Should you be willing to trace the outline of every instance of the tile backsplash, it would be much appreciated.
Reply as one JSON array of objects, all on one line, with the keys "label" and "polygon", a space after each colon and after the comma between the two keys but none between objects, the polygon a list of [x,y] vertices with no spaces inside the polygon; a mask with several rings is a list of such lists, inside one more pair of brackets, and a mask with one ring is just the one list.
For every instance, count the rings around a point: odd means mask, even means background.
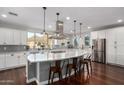
[{"label": "tile backsplash", "polygon": [[24,45],[0,45],[0,52],[13,52],[24,51],[28,50],[25,48],[28,46]]}]

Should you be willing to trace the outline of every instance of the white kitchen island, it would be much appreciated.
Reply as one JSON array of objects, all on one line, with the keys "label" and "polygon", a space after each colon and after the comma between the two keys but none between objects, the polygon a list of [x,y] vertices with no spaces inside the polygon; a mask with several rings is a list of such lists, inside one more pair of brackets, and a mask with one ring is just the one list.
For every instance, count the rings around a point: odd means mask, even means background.
[{"label": "white kitchen island", "polygon": [[[47,84],[48,82],[49,70],[50,64],[54,63],[56,60],[60,60],[65,62],[66,63],[65,61],[69,59],[70,59],[83,56],[84,55],[87,53],[88,53],[88,51],[79,49],[56,49],[54,50],[46,50],[37,52],[33,52],[29,54],[27,58],[28,62],[26,66],[26,71],[27,83],[34,81],[35,81],[39,84]],[[64,79],[66,65],[65,64],[63,71],[63,77]]]}]

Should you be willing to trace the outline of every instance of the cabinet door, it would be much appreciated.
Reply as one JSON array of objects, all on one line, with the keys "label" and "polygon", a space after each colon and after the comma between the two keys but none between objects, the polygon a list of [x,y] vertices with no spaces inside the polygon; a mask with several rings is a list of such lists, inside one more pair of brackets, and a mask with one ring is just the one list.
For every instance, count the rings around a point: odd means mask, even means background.
[{"label": "cabinet door", "polygon": [[107,30],[106,33],[106,61],[109,63],[114,63],[115,65],[116,61],[116,45],[115,47],[116,34],[114,30],[112,28],[111,30]]},{"label": "cabinet door", "polygon": [[23,31],[21,33],[21,43],[22,45],[26,45],[27,43],[27,32]]},{"label": "cabinet door", "polygon": [[14,34],[14,45],[20,45],[21,43],[21,35],[20,31],[16,31],[15,29]]},{"label": "cabinet door", "polygon": [[18,66],[19,61],[17,55],[13,53],[9,54],[6,54],[6,67],[10,68]]},{"label": "cabinet door", "polygon": [[0,54],[0,69],[6,68],[5,67],[5,55],[4,54]]},{"label": "cabinet door", "polygon": [[6,42],[4,42],[5,40],[5,36],[4,29],[0,28],[0,45],[2,45]]},{"label": "cabinet door", "polygon": [[7,29],[6,28],[4,32],[5,34],[5,43],[11,45],[14,43],[13,32],[13,30]]},{"label": "cabinet door", "polygon": [[100,31],[98,31],[97,34],[99,39],[105,39],[106,37],[106,31],[104,30]]},{"label": "cabinet door", "polygon": [[117,60],[116,64],[124,65],[124,27],[122,28],[123,27],[116,29],[117,34],[116,32],[117,38]]},{"label": "cabinet door", "polygon": [[26,67],[27,58],[26,57],[26,53],[22,53],[20,54],[19,65],[25,65]]}]

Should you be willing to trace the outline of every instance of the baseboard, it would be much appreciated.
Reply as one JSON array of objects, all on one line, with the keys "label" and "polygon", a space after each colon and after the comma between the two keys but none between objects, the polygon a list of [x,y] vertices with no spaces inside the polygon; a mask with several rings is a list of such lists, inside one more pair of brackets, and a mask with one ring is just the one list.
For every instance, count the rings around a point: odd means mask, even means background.
[{"label": "baseboard", "polygon": [[20,66],[15,66],[11,67],[1,68],[0,71],[10,70],[12,69],[16,69],[27,66],[25,65],[18,65]]},{"label": "baseboard", "polygon": [[124,68],[124,65],[121,65],[113,63],[106,63],[109,65],[116,66],[117,67]]}]

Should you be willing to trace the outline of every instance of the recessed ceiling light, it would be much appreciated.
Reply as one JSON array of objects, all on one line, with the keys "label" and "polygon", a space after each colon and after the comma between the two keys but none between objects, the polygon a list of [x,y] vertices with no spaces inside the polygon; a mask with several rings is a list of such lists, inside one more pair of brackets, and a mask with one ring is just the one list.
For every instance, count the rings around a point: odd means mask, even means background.
[{"label": "recessed ceiling light", "polygon": [[0,15],[4,18],[6,18],[8,16],[5,14]]},{"label": "recessed ceiling light", "polygon": [[66,20],[70,20],[70,17],[66,17]]},{"label": "recessed ceiling light", "polygon": [[52,28],[52,25],[47,26],[50,28]]},{"label": "recessed ceiling light", "polygon": [[120,23],[124,20],[120,19],[116,21],[118,22],[119,23]]},{"label": "recessed ceiling light", "polygon": [[91,29],[91,27],[88,27],[88,29]]}]

